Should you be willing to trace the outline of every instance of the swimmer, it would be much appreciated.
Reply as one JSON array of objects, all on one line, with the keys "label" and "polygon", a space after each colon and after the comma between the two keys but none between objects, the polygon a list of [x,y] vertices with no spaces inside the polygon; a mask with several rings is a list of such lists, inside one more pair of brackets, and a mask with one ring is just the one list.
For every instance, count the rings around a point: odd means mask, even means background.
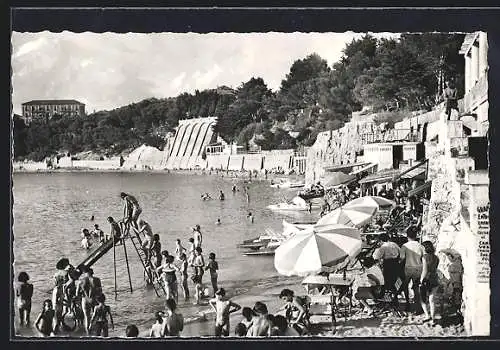
[{"label": "swimmer", "polygon": [[221,225],[221,220],[222,219],[218,218],[215,224],[217,225]]},{"label": "swimmer", "polygon": [[93,214],[90,219],[90,221],[94,221],[95,218]]},{"label": "swimmer", "polygon": [[254,217],[250,211],[247,216],[247,220],[251,223],[254,223]]},{"label": "swimmer", "polygon": [[235,184],[233,184],[232,189],[233,194],[234,193],[237,192],[237,188]]},{"label": "swimmer", "polygon": [[98,224],[94,224],[94,230],[92,232],[93,237],[100,240],[99,241],[100,243],[104,242],[104,232],[100,229]]},{"label": "swimmer", "polygon": [[215,293],[215,297],[209,301],[209,304],[216,313],[215,332],[215,337],[229,336],[230,326],[230,314],[237,311],[241,309],[240,305],[233,302],[225,297],[226,293],[224,288],[219,288]]},{"label": "swimmer", "polygon": [[[109,306],[105,304],[105,299],[106,299],[104,294],[100,294],[96,299],[97,303],[96,307],[94,308],[90,323],[91,326],[95,322],[94,326],[96,335],[99,336],[108,337],[108,326],[109,328],[107,316],[109,315],[110,320],[113,331],[114,329],[114,324],[112,314]],[[88,331],[90,334],[90,329]]]},{"label": "swimmer", "polygon": [[202,243],[202,238],[201,229],[200,225],[195,225],[197,226],[193,227],[193,234],[194,244],[195,248],[201,247]]},{"label": "swimmer", "polygon": [[149,336],[152,338],[163,338],[165,335],[165,325],[164,318],[165,314],[161,311],[157,311],[155,314],[156,322],[152,325]]},{"label": "swimmer", "polygon": [[138,222],[138,226],[139,226],[138,230],[139,234],[142,233],[143,235],[142,249],[146,255],[146,261],[150,260],[149,259],[150,251],[153,240],[154,235],[150,224],[145,221],[145,220],[141,218]]},{"label": "swimmer", "polygon": [[222,190],[220,190],[219,199],[222,200],[220,201],[225,200],[225,196]]},{"label": "swimmer", "polygon": [[177,239],[176,242],[175,254],[178,260],[180,260],[180,256],[185,253],[186,253],[186,248],[183,247],[180,239]]}]

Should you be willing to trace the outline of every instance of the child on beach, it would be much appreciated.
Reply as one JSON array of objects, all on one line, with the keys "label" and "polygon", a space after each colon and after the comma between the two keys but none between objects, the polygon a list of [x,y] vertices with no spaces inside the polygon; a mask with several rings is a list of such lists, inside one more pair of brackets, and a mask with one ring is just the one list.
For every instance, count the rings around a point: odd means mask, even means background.
[{"label": "child on beach", "polygon": [[204,296],[204,291],[205,287],[203,283],[202,284],[202,280],[201,276],[197,275],[193,275],[192,278],[192,280],[195,285],[195,302],[192,304],[197,305],[199,305],[201,301],[201,300]]},{"label": "child on beach", "polygon": [[215,337],[225,336],[229,336],[230,326],[230,320],[229,315],[241,309],[241,306],[233,302],[225,297],[226,293],[224,289],[225,288],[221,288],[215,292],[215,298],[210,300],[209,303],[210,305],[216,313],[215,328]]},{"label": "child on beach", "polygon": [[181,284],[184,298],[187,299],[189,298],[188,277],[188,264],[186,254],[184,254],[184,253],[180,255],[180,262],[181,260],[180,268]]},{"label": "child on beach", "polygon": [[211,282],[213,290],[214,295],[216,294],[215,293],[218,289],[217,284],[218,274],[217,272],[219,268],[218,265],[218,262],[215,260],[216,256],[213,252],[209,254],[209,260],[207,265],[204,270],[209,270],[210,272]]},{"label": "child on beach", "polygon": [[85,249],[89,249],[91,246],[92,245],[92,241],[90,233],[88,230],[89,229],[82,229],[81,238],[82,236],[81,247]]},{"label": "child on beach", "polygon": [[26,326],[30,324],[30,320],[31,304],[33,292],[33,285],[27,281],[29,281],[29,275],[24,271],[18,274],[18,280],[19,283],[16,289],[17,303],[19,314],[20,322],[21,327],[25,321]]},{"label": "child on beach", "polygon": [[52,303],[51,299],[46,299],[43,303],[43,308],[36,321],[35,324],[36,329],[45,337],[52,336],[54,335],[54,329],[53,325],[55,314]]},{"label": "child on beach", "polygon": [[100,229],[98,224],[94,224],[94,229],[92,232],[93,237],[96,239],[98,239],[100,243],[103,243],[104,241],[104,232]]},{"label": "child on beach", "polygon": [[169,255],[167,251],[161,252],[164,257],[164,262],[162,266],[157,269],[162,271],[162,279],[163,279],[166,291],[166,299],[171,299],[178,300],[178,287],[176,275],[176,271],[179,269],[173,264],[174,260],[175,260],[173,256]]},{"label": "child on beach", "polygon": [[[68,274],[69,278],[68,280],[63,286],[63,304],[62,325],[64,329],[74,330],[77,326],[83,322],[83,313],[77,304],[77,292],[80,274],[77,270],[73,270]],[[74,327],[69,327],[65,322],[65,318],[68,314],[73,316],[75,323]]]},{"label": "child on beach", "polygon": [[152,338],[161,338],[165,336],[165,327],[164,318],[165,314],[161,311],[157,311],[155,314],[156,322],[152,325],[149,336]]},{"label": "child on beach", "polygon": [[[97,336],[108,337],[108,322],[107,315],[109,315],[112,328],[114,331],[114,324],[109,305],[105,305],[105,294],[101,294],[97,296],[97,305],[94,309],[92,317],[90,323],[90,325],[94,324],[95,328],[95,332]],[[90,329],[88,331],[90,334]]]},{"label": "child on beach", "polygon": [[177,259],[180,260],[180,256],[185,253],[186,253],[186,248],[183,247],[180,239],[177,239],[176,241],[176,245],[175,252]]},{"label": "child on beach", "polygon": [[247,327],[242,323],[238,323],[235,328],[235,336],[240,337],[245,337],[247,333]]}]

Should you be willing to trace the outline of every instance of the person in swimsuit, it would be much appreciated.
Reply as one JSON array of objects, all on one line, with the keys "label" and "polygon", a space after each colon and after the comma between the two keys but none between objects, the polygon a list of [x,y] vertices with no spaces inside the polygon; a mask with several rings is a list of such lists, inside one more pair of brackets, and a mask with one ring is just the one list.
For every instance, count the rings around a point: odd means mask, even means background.
[{"label": "person in swimsuit", "polygon": [[54,335],[54,329],[53,324],[55,316],[55,312],[53,308],[52,302],[50,299],[46,299],[43,303],[43,308],[36,321],[35,324],[36,329],[45,337],[52,336]]},{"label": "person in swimsuit", "polygon": [[269,336],[271,329],[272,325],[269,318],[267,306],[261,302],[256,302],[253,311],[257,316],[254,319],[252,326],[248,331],[247,336],[254,337],[265,336]]},{"label": "person in swimsuit", "polygon": [[184,319],[182,314],[176,312],[176,304],[175,300],[171,299],[167,299],[166,304],[165,328],[164,332],[165,336],[179,337],[183,329],[184,325]]},{"label": "person in swimsuit", "polygon": [[[73,270],[68,274],[69,278],[67,282],[63,285],[63,305],[62,324],[64,328],[73,331],[83,320],[83,315],[80,308],[77,304],[77,298],[78,282],[80,274],[77,270]],[[68,315],[72,315],[75,321],[75,327],[69,327],[65,322],[65,317]]]},{"label": "person in swimsuit", "polygon": [[189,238],[188,243],[189,241],[189,245],[187,251],[187,260],[189,265],[191,265],[194,259],[195,255],[195,249],[194,242],[194,238]]},{"label": "person in swimsuit", "polygon": [[230,314],[237,311],[241,309],[241,306],[233,302],[225,297],[226,293],[224,288],[219,288],[215,293],[215,298],[210,300],[209,304],[216,313],[215,328],[215,336],[218,337],[225,336],[229,336],[230,328]]},{"label": "person in swimsuit", "polygon": [[293,291],[289,289],[283,289],[279,296],[285,303],[282,309],[286,310],[287,318],[291,326],[300,328],[298,330],[302,331],[302,327],[308,327],[309,325],[308,321],[306,318],[306,311],[305,306],[302,300],[294,295]]},{"label": "person in swimsuit", "polygon": [[248,307],[244,307],[242,310],[242,313],[243,319],[240,323],[244,324],[247,330],[252,326],[254,317],[256,316],[252,309]]},{"label": "person in swimsuit", "polygon": [[[108,337],[109,329],[107,315],[109,315],[110,320],[113,331],[114,329],[114,324],[109,305],[105,305],[105,294],[99,294],[96,299],[98,304],[94,309],[90,322],[90,325],[95,324],[95,334],[98,336]],[[87,333],[90,333],[90,327],[87,331]]]},{"label": "person in swimsuit", "polygon": [[17,305],[19,313],[21,327],[25,322],[26,326],[30,324],[30,319],[31,307],[33,292],[33,285],[27,281],[29,281],[29,275],[24,271],[18,274],[18,284],[16,289]]},{"label": "person in swimsuit", "polygon": [[200,276],[200,278],[202,278],[204,273],[204,267],[205,265],[204,258],[202,254],[202,248],[198,246],[195,250],[195,254],[194,258],[192,262],[192,265],[194,269],[194,274]]},{"label": "person in swimsuit", "polygon": [[144,219],[140,219],[138,222],[138,227],[139,225],[138,231],[143,234],[142,248],[144,252],[146,255],[146,260],[147,262],[150,258],[150,251],[152,244],[154,235],[150,224],[145,221]]},{"label": "person in swimsuit", "polygon": [[435,249],[431,241],[425,241],[421,243],[425,252],[422,258],[423,265],[422,266],[422,271],[420,279],[420,285],[421,305],[425,315],[425,319],[424,322],[433,321],[434,326],[436,324],[435,315],[436,302],[435,297],[439,283],[437,271],[439,263],[439,259],[435,254]]},{"label": "person in swimsuit", "polygon": [[165,323],[164,319],[165,315],[162,311],[157,311],[155,314],[156,322],[152,325],[149,336],[152,338],[163,338],[165,335]]},{"label": "person in swimsuit", "polygon": [[100,229],[98,224],[96,224],[94,225],[94,229],[92,232],[94,238],[98,239],[99,243],[101,244],[105,241],[105,237],[104,232]]},{"label": "person in swimsuit", "polygon": [[158,273],[161,269],[162,273],[162,278],[165,286],[166,294],[166,298],[167,300],[171,298],[175,300],[178,299],[178,288],[176,275],[176,271],[179,269],[173,264],[174,260],[173,256],[169,255],[167,251],[161,253],[164,257],[164,263],[157,269]]},{"label": "person in swimsuit", "polygon": [[202,246],[202,238],[201,229],[200,225],[195,225],[197,226],[193,227],[193,233],[194,247],[197,248]]},{"label": "person in swimsuit", "polygon": [[180,265],[181,287],[182,285],[183,294],[185,299],[189,299],[190,295],[189,296],[188,279],[188,265],[187,258],[186,254],[182,253],[180,257],[181,264]]},{"label": "person in swimsuit", "polygon": [[78,295],[81,296],[81,307],[83,312],[84,318],[84,325],[88,335],[91,324],[90,322],[93,309],[95,303],[96,293],[95,286],[95,282],[91,276],[87,267],[83,266],[81,268],[82,276],[79,283],[78,288]]},{"label": "person in swimsuit", "polygon": [[124,192],[120,192],[120,196],[124,202],[124,206],[123,210],[124,214],[124,223],[131,223],[138,230],[138,225],[137,221],[139,216],[142,212],[142,208],[141,208],[137,199],[133,196]]},{"label": "person in swimsuit", "polygon": [[112,238],[116,240],[115,241],[121,237],[121,229],[119,224],[115,221],[113,217],[109,216],[111,217],[106,218],[110,225],[110,233],[107,237],[106,235],[106,241]]},{"label": "person in swimsuit", "polygon": [[219,268],[218,265],[218,262],[215,260],[216,256],[213,252],[209,254],[209,260],[207,265],[204,270],[209,270],[210,272],[211,282],[213,290],[214,295],[215,297],[215,293],[218,289],[217,283],[218,281],[218,274],[217,272]]},{"label": "person in swimsuit", "polygon": [[181,255],[186,253],[186,248],[183,247],[180,239],[177,239],[176,242],[175,254],[178,260],[180,260]]}]

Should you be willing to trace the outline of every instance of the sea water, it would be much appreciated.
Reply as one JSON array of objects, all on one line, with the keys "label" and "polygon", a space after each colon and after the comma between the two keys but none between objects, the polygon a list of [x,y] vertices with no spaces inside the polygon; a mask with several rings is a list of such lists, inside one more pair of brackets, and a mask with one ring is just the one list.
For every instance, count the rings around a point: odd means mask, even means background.
[{"label": "sea water", "polygon": [[[15,277],[21,271],[27,271],[34,286],[32,321],[36,318],[43,300],[50,297],[56,262],[62,257],[68,257],[73,265],[77,265],[90,253],[81,247],[81,228],[93,229],[93,225],[97,223],[106,233],[110,230],[105,218],[112,216],[118,220],[123,217],[122,204],[119,193],[123,191],[133,194],[139,201],[143,210],[141,216],[152,225],[154,232],[159,234],[163,249],[173,254],[175,250],[175,241],[178,237],[186,248],[194,225],[199,224],[203,235],[203,248],[206,262],[210,252],[216,253],[219,266],[219,286],[225,288],[230,296],[246,296],[259,290],[256,286],[262,286],[262,290],[281,281],[273,265],[273,257],[244,256],[237,246],[241,241],[261,235],[267,228],[281,233],[283,219],[290,221],[310,221],[315,218],[306,212],[290,217],[271,212],[266,206],[293,197],[297,190],[274,189],[265,181],[253,181],[248,184],[248,179],[222,177],[218,175],[201,175],[165,173],[59,173],[13,174],[14,213],[13,232],[14,269]],[[110,332],[110,336],[123,336],[126,325],[135,323],[143,333],[154,321],[155,311],[164,309],[164,299],[156,296],[153,290],[145,285],[142,265],[132,245],[128,241],[127,250],[133,293],[129,291],[129,283],[123,248],[116,246],[118,298],[114,297],[113,251],[112,249],[93,266],[95,276],[101,278],[108,305],[112,308],[116,330]],[[207,310],[208,306],[194,306],[191,301],[184,301],[179,287],[179,311],[188,319],[195,319],[198,312]],[[187,325],[184,335],[209,335],[211,326],[206,323]],[[214,200],[204,201],[199,196],[206,192],[210,193]],[[250,211],[256,217],[253,225],[245,218]],[[16,328],[16,333],[30,335],[32,331]],[[224,202],[217,199],[220,189],[226,194]],[[245,186],[249,186],[250,202],[248,203],[244,191]],[[204,282],[210,287],[209,275],[204,275]],[[234,183],[239,191],[233,194],[231,190]],[[220,217],[222,225],[214,224]],[[90,222],[92,214],[96,220]],[[190,283],[191,295],[194,287]]]}]

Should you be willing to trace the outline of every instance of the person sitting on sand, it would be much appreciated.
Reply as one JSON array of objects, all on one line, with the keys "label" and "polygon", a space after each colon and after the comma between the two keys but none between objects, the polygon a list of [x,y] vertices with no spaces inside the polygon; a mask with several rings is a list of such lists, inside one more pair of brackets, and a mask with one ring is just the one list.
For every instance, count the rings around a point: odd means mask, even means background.
[{"label": "person sitting on sand", "polygon": [[247,336],[254,337],[269,336],[271,329],[271,323],[268,317],[268,311],[267,307],[264,303],[260,302],[256,302],[254,306],[253,311],[256,315],[252,325],[248,331]]},{"label": "person sitting on sand", "polygon": [[184,327],[184,319],[182,314],[176,312],[177,305],[174,299],[167,299],[166,303],[165,326],[164,332],[165,336],[179,337]]},{"label": "person sitting on sand", "polygon": [[45,337],[52,336],[54,335],[53,321],[55,317],[55,312],[53,308],[52,302],[49,298],[43,301],[43,308],[36,321],[35,322],[35,326],[38,331]]},{"label": "person sitting on sand", "polygon": [[124,216],[123,218],[125,223],[129,223],[133,225],[137,230],[138,226],[137,220],[142,212],[142,208],[141,208],[137,199],[133,196],[122,191],[120,194],[121,199],[124,200],[124,206],[123,210]]},{"label": "person sitting on sand", "polygon": [[224,288],[219,288],[215,293],[215,298],[210,300],[209,304],[216,313],[215,328],[215,336],[218,337],[225,336],[229,336],[230,328],[230,320],[229,315],[241,309],[241,306],[233,302],[225,297],[226,293]]},{"label": "person sitting on sand", "polygon": [[135,338],[139,336],[139,330],[136,325],[132,324],[127,326],[125,332],[125,336],[129,338]]},{"label": "person sitting on sand", "polygon": [[33,289],[33,284],[29,283],[29,275],[24,271],[19,273],[18,278],[19,283],[16,288],[17,305],[19,313],[21,327],[25,323],[28,327],[30,323],[31,303],[32,303]]},{"label": "person sitting on sand", "polygon": [[[98,305],[94,308],[92,316],[90,321],[90,325],[94,324],[95,328],[95,334],[98,336],[108,337],[109,330],[107,329],[109,328],[107,316],[109,315],[110,320],[113,331],[114,329],[114,324],[110,308],[108,305],[105,305],[105,299],[106,299],[104,294],[100,294],[96,299]],[[90,328],[87,332],[90,333]]]},{"label": "person sitting on sand", "polygon": [[165,324],[164,320],[165,314],[161,311],[157,311],[155,314],[156,321],[152,326],[150,332],[149,337],[154,338],[161,338],[165,336]]},{"label": "person sitting on sand", "polygon": [[283,337],[296,337],[300,336],[299,332],[292,327],[289,326],[285,317],[281,315],[275,315],[273,321],[273,331],[274,329],[273,335]]},{"label": "person sitting on sand", "polygon": [[238,337],[245,337],[247,333],[247,327],[242,323],[238,323],[235,328],[235,336]]}]

